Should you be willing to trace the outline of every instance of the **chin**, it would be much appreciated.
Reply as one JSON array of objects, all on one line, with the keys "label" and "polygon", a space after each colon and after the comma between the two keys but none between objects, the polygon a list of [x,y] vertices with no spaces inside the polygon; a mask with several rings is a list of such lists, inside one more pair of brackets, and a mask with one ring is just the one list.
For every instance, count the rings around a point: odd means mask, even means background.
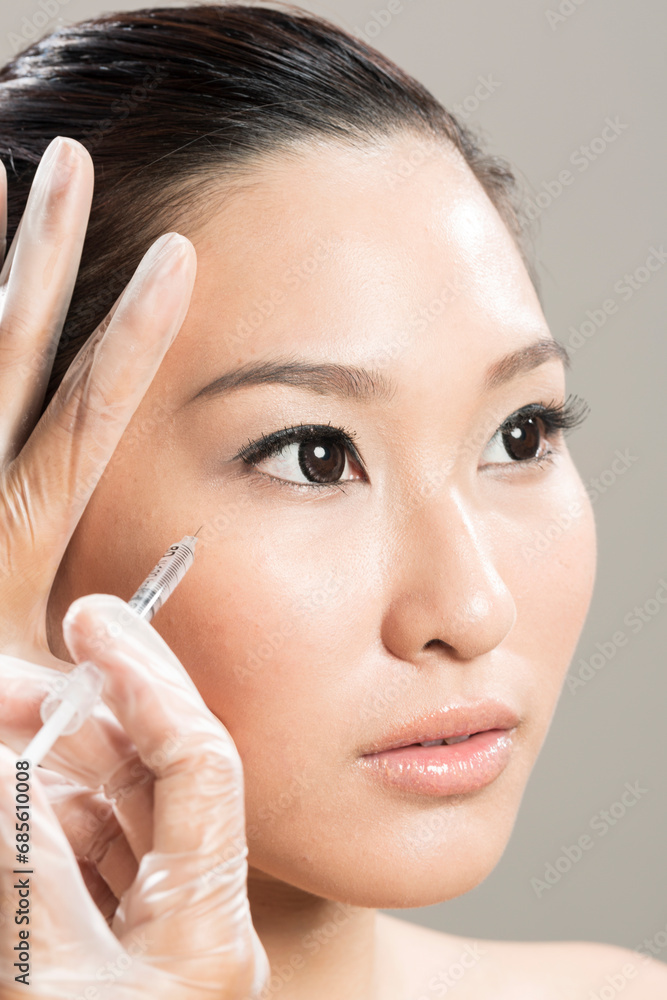
[{"label": "chin", "polygon": [[508,843],[517,812],[500,809],[499,814],[487,809],[473,818],[463,802],[459,801],[448,810],[441,808],[416,821],[396,823],[393,830],[385,821],[378,826],[375,834],[357,829],[356,833],[328,831],[299,850],[299,844],[294,842],[288,855],[260,858],[251,845],[248,863],[262,872],[311,895],[355,906],[380,909],[416,908],[437,904],[465,894],[483,882],[497,865]]},{"label": "chin", "polygon": [[439,854],[430,856],[428,863],[419,866],[412,864],[387,865],[381,868],[376,877],[366,880],[358,879],[345,902],[380,909],[418,908],[438,904],[458,897],[474,889],[489,876],[501,858],[505,844],[491,851],[488,844],[484,855],[471,855],[467,846],[463,851],[443,849]]}]

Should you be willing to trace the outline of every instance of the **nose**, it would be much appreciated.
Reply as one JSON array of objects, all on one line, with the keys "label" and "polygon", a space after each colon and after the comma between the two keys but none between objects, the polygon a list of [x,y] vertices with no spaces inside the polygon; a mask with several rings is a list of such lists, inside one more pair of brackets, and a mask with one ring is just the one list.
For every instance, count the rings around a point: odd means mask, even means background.
[{"label": "nose", "polygon": [[393,557],[388,562],[390,603],[383,620],[382,637],[386,648],[394,655],[406,661],[418,663],[430,659],[436,654],[467,660],[483,655],[498,646],[512,629],[516,616],[516,606],[511,593],[495,567],[491,547],[485,539],[486,533],[474,509],[453,489],[421,502],[412,508],[399,527]]}]

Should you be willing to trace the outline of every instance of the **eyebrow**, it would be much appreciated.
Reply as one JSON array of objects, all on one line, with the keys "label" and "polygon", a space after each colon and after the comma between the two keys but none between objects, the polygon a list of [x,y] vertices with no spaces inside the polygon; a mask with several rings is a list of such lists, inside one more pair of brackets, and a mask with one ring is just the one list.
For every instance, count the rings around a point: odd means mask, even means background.
[{"label": "eyebrow", "polygon": [[570,369],[570,360],[567,350],[564,345],[552,338],[544,337],[524,347],[509,353],[494,362],[487,371],[481,385],[481,392],[488,392],[504,384],[514,378],[531,370],[551,360],[560,360],[566,369]]},{"label": "eyebrow", "polygon": [[[282,358],[247,363],[222,375],[198,391],[185,405],[201,400],[223,395],[239,388],[267,384],[282,384],[323,395],[332,395],[364,402],[372,400],[386,402],[392,398],[398,386],[376,370],[325,362],[308,362],[295,358]],[[496,360],[487,371],[481,383],[481,392],[487,392],[551,360],[560,360],[567,369],[571,366],[566,347],[551,338],[541,338],[535,342],[511,352]]]}]

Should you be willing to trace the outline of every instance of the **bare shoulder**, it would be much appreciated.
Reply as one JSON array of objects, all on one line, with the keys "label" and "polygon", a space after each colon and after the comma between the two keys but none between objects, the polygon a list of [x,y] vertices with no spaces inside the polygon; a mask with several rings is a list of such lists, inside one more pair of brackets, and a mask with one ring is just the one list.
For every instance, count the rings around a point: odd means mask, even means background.
[{"label": "bare shoulder", "polygon": [[497,1000],[592,1000],[621,996],[626,1000],[667,1000],[667,965],[639,952],[609,944],[594,942],[516,942],[469,938],[436,931],[386,914],[378,914],[383,937],[395,956],[400,956],[403,981],[409,996],[436,998],[447,995],[456,985],[456,996],[462,1000],[485,1000],[491,995]]},{"label": "bare shoulder", "polygon": [[574,941],[557,942],[489,942],[508,966],[521,969],[521,986],[543,989],[544,993],[534,994],[545,1000],[595,1000],[620,996],[627,1000],[667,1000],[667,965],[639,952],[607,943]]}]

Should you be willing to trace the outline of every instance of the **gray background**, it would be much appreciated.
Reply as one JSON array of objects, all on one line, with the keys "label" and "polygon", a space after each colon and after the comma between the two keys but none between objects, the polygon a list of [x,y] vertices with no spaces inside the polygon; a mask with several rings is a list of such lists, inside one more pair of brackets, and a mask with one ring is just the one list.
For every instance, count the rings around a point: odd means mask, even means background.
[{"label": "gray background", "polygon": [[[574,362],[568,388],[586,398],[593,409],[585,425],[568,440],[584,482],[591,486],[599,540],[598,578],[590,614],[569,672],[574,676],[593,656],[592,677],[574,692],[565,687],[549,734],[526,791],[512,838],[497,868],[477,889],[455,900],[427,908],[389,912],[451,933],[516,940],[599,940],[636,948],[649,939],[658,957],[667,962],[667,794],[665,786],[667,675],[664,656],[666,612],[654,595],[667,599],[667,564],[664,541],[665,267],[647,271],[646,258],[665,240],[664,41],[667,31],[667,8],[661,0],[398,0],[304,0],[301,6],[329,18],[366,39],[422,81],[453,112],[459,104],[466,122],[480,128],[489,148],[511,160],[536,208],[540,233],[536,244],[545,313],[554,336],[568,345]],[[4,63],[18,48],[68,22],[106,12],[159,4],[90,0],[25,0],[19,4],[5,2],[0,15],[0,55]],[[564,850],[585,834],[594,845],[539,896],[530,879],[543,878],[548,864],[565,869]],[[607,116],[625,126],[612,143],[593,143],[590,166],[582,171],[579,149],[601,136]],[[632,807],[618,806],[627,782],[645,789]],[[604,837],[590,821],[607,809],[615,820]],[[494,92],[481,102],[473,95],[481,77],[494,79]],[[637,605],[645,610],[641,628],[624,621]],[[569,169],[572,182],[558,190],[558,176]],[[630,457],[613,465],[617,451]]]}]

